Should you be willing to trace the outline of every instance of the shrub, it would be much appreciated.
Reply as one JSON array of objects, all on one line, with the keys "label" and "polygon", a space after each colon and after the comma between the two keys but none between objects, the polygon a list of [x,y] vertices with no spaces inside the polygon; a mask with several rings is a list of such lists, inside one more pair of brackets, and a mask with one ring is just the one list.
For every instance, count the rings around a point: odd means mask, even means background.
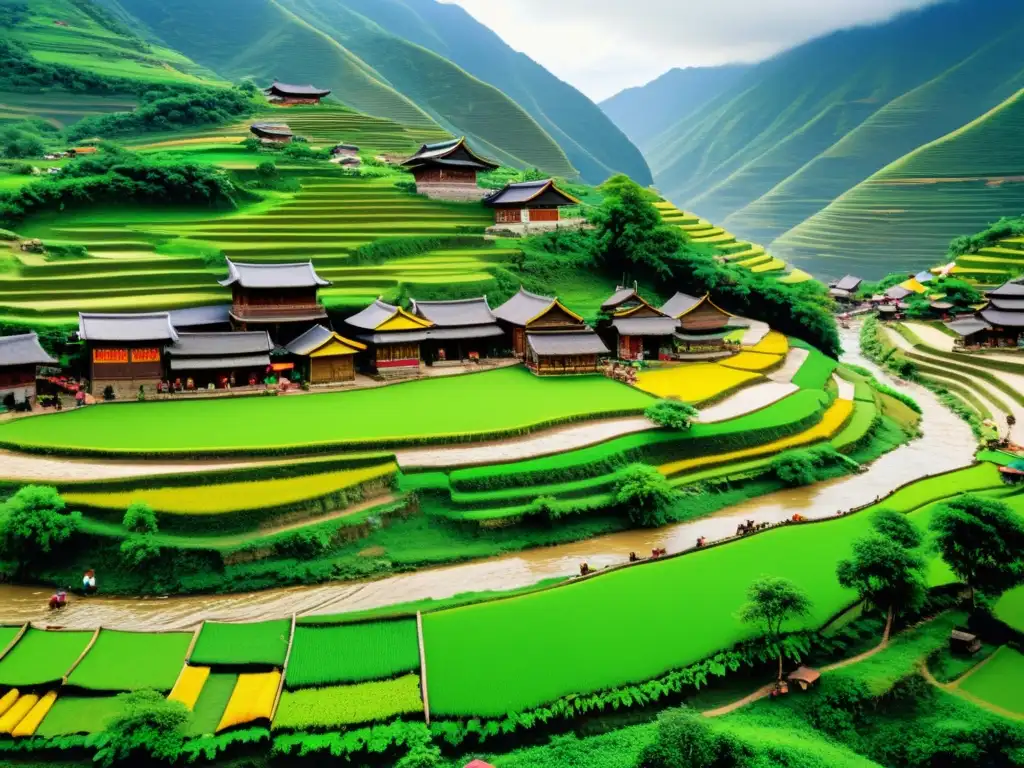
[{"label": "shrub", "polygon": [[141,502],[137,502],[130,505],[125,512],[122,522],[124,527],[131,532],[136,533],[157,533],[157,522],[154,510],[147,504]]},{"label": "shrub", "polygon": [[778,456],[772,461],[771,470],[775,477],[787,485],[794,487],[812,484],[822,478],[825,470],[845,460],[840,453],[828,445],[805,449],[789,451]]},{"label": "shrub", "polygon": [[694,418],[698,415],[698,411],[692,406],[679,400],[669,399],[663,399],[646,409],[644,415],[658,425],[681,431],[689,429]]},{"label": "shrub", "polygon": [[659,716],[656,740],[643,750],[636,764],[637,768],[686,768],[699,766],[703,768],[730,768],[739,765],[739,746],[734,736],[715,730],[710,721],[694,710],[685,708],[666,712]]},{"label": "shrub", "polygon": [[146,690],[120,695],[124,709],[108,726],[101,746],[93,760],[105,768],[143,756],[159,762],[172,762],[177,758],[184,743],[184,728],[189,719],[189,712],[181,703],[164,699],[157,691]]},{"label": "shrub", "polygon": [[629,518],[634,524],[646,527],[654,527],[665,524],[667,520],[666,513],[679,496],[666,479],[656,468],[643,464],[632,464],[623,471],[616,484],[614,494],[616,504],[627,511]]},{"label": "shrub", "polygon": [[30,485],[22,488],[0,507],[0,534],[5,555],[18,561],[22,567],[33,565],[73,537],[81,526],[81,516],[79,512],[66,512],[66,504],[54,487]]}]

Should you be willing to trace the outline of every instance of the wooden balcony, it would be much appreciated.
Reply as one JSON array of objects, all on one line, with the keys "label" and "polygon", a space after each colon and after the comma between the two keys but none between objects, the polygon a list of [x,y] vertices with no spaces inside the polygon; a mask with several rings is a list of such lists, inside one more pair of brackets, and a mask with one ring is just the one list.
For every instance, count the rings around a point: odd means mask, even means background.
[{"label": "wooden balcony", "polygon": [[239,305],[233,305],[230,315],[239,322],[247,322],[266,323],[317,320],[327,318],[327,312],[322,304],[310,304]]}]

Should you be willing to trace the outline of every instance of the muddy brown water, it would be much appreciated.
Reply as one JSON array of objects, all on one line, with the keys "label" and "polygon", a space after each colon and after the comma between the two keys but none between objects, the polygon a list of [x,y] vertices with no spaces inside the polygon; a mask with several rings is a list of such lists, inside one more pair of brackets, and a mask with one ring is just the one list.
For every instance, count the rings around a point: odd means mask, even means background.
[{"label": "muddy brown water", "polygon": [[57,616],[45,607],[51,590],[39,587],[0,586],[0,623],[36,622],[75,628],[111,627],[140,630],[194,628],[201,620],[250,621],[298,615],[319,615],[363,610],[430,598],[441,599],[467,592],[516,589],[549,578],[576,574],[582,560],[597,569],[627,561],[629,552],[648,553],[656,547],[673,552],[690,547],[700,535],[712,540],[732,535],[739,523],[748,520],[779,522],[799,513],[810,519],[828,517],[871,501],[916,478],[971,464],[976,443],[967,425],[940,405],[927,390],[890,379],[859,354],[856,329],[842,331],[846,361],[870,368],[886,383],[912,394],[923,407],[923,437],[877,460],[866,473],[810,487],[778,492],[728,508],[711,517],[654,530],[627,531],[575,543],[537,549],[481,561],[426,570],[368,582],[347,582],[229,595],[147,598],[77,597]]}]

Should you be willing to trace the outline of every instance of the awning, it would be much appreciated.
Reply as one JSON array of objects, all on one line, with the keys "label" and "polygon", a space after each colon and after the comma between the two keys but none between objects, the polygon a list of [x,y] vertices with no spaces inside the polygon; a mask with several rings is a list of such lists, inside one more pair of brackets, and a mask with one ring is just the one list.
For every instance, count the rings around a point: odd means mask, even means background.
[{"label": "awning", "polygon": [[982,331],[989,331],[993,329],[988,323],[978,318],[971,317],[954,320],[944,323],[945,327],[962,337],[969,336]]},{"label": "awning", "polygon": [[694,334],[674,333],[673,337],[681,341],[689,342],[718,341],[722,340],[734,331],[721,331],[704,334]]},{"label": "awning", "polygon": [[272,363],[270,367],[272,371],[277,372],[293,370],[295,366],[294,363]]},{"label": "awning", "polygon": [[260,368],[266,368],[271,365],[269,355],[256,355],[252,356],[241,356],[198,358],[170,358],[170,369],[186,371],[195,370],[230,370]]}]

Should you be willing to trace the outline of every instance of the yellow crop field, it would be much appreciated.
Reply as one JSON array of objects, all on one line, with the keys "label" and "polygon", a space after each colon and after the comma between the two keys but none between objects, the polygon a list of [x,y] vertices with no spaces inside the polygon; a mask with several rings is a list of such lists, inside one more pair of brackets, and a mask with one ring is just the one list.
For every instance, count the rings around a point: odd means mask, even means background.
[{"label": "yellow crop field", "polygon": [[0,733],[5,734],[11,734],[21,721],[35,705],[39,700],[39,696],[32,694],[21,696],[20,695],[14,703],[0,719]]},{"label": "yellow crop field", "polygon": [[276,670],[266,673],[240,675],[216,731],[219,732],[228,728],[260,720],[270,720],[281,679],[281,672]]},{"label": "yellow crop field", "polygon": [[12,731],[12,736],[19,737],[26,737],[34,735],[37,729],[46,715],[47,715],[57,698],[57,691],[53,690],[48,692],[34,704],[25,716]]},{"label": "yellow crop field", "polygon": [[0,715],[2,715],[10,709],[19,697],[19,691],[16,689],[11,689],[2,697],[0,697]]},{"label": "yellow crop field", "polygon": [[70,492],[63,496],[69,503],[89,505],[102,508],[123,509],[135,502],[144,502],[160,512],[185,514],[222,514],[238,510],[281,506],[318,497],[394,473],[398,467],[393,463],[322,474],[281,479],[188,487],[171,487],[106,493]]},{"label": "yellow crop field", "polygon": [[780,363],[783,359],[782,355],[762,354],[764,353],[749,351],[744,351],[735,356],[722,361],[720,365],[733,369],[748,371],[761,371],[766,370]]},{"label": "yellow crop field", "polygon": [[675,397],[690,403],[700,403],[761,378],[760,374],[727,368],[714,363],[693,363],[639,373],[637,385],[639,389],[659,397]]},{"label": "yellow crop field", "polygon": [[831,438],[843,427],[852,415],[854,402],[846,400],[836,400],[823,416],[822,420],[816,425],[803,433],[755,447],[727,453],[683,460],[660,466],[659,470],[663,475],[671,476],[700,467],[716,464],[725,464],[760,456],[768,455],[803,446]]},{"label": "yellow crop field", "polygon": [[189,710],[193,710],[200,694],[210,674],[210,668],[203,666],[185,666],[168,697],[168,700],[178,701],[185,705]]},{"label": "yellow crop field", "polygon": [[787,337],[783,334],[776,331],[770,331],[760,342],[755,345],[748,348],[747,351],[766,354],[777,355],[786,355],[789,351],[789,345]]}]

